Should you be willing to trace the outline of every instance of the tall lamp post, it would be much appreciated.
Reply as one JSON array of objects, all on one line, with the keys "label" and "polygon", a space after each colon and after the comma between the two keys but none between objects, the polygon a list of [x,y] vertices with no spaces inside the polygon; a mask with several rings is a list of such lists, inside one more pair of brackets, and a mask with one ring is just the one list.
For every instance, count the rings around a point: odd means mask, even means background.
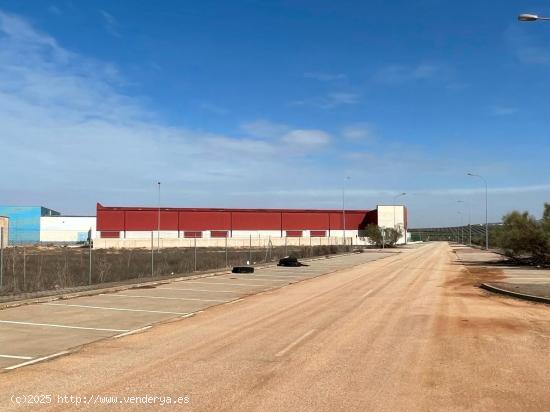
[{"label": "tall lamp post", "polygon": [[488,221],[488,187],[487,182],[485,178],[479,175],[471,173],[467,173],[468,176],[480,178],[484,183],[485,185],[485,219],[486,245],[486,250],[490,249],[489,248],[489,242]]},{"label": "tall lamp post", "polygon": [[343,227],[343,233],[344,247],[346,244],[346,227],[345,208],[345,192],[346,180],[350,180],[350,176],[346,176],[343,183],[342,192],[342,207]]},{"label": "tall lamp post", "polygon": [[457,204],[458,203],[466,204],[468,208],[468,218],[469,236],[469,246],[471,246],[471,233],[472,235],[471,226],[471,208],[470,203],[463,200],[457,200]]},{"label": "tall lamp post", "polygon": [[158,204],[157,223],[157,252],[161,251],[160,250],[160,206],[161,186],[161,181],[157,182],[158,186]]}]

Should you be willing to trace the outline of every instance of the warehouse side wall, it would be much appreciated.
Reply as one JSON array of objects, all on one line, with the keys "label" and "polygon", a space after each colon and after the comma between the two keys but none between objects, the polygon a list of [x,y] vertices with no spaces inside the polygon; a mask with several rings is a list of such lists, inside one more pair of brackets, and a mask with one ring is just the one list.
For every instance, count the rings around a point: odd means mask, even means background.
[{"label": "warehouse side wall", "polygon": [[90,229],[91,231],[92,240],[96,234],[96,216],[44,216],[40,218],[40,242],[53,243],[69,243],[86,242],[88,239]]}]

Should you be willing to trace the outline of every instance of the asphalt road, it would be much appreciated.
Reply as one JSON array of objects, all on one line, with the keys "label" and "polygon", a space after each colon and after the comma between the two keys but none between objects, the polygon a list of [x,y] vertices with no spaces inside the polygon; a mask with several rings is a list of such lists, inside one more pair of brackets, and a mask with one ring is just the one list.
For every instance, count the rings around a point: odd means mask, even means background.
[{"label": "asphalt road", "polygon": [[[183,403],[172,408],[178,410],[297,410],[356,411],[379,410],[549,410],[550,404],[550,307],[490,295],[474,287],[472,275],[458,262],[452,249],[446,243],[433,243],[426,246],[277,289],[250,296],[231,304],[212,307],[195,316],[158,325],[141,334],[95,342],[70,355],[0,375],[0,410],[14,407],[10,397],[32,394],[53,395],[53,402],[40,409],[76,410],[74,404],[60,402],[60,395],[74,396],[92,403],[78,407],[112,411],[113,405],[103,404],[109,395],[120,409],[163,410],[149,396],[181,398]],[[133,403],[129,396],[139,397]]]}]

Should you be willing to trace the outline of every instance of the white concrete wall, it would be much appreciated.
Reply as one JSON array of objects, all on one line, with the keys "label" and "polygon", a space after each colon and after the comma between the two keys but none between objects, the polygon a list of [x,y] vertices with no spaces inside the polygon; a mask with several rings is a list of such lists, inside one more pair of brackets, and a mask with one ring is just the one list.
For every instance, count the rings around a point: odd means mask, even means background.
[{"label": "white concrete wall", "polygon": [[8,217],[0,216],[0,230],[2,230],[2,243],[3,247],[7,247],[9,238],[9,219]]},{"label": "white concrete wall", "polygon": [[401,244],[405,243],[406,235],[404,228],[405,228],[405,207],[402,205],[380,205],[377,207],[378,211],[378,226],[382,228],[400,228],[404,234],[400,238],[397,243]]},{"label": "white concrete wall", "polygon": [[249,231],[239,230],[235,230],[231,233],[233,238],[249,238],[250,236],[253,238],[281,238],[281,231],[279,230],[272,231],[266,230]]},{"label": "white concrete wall", "polygon": [[96,216],[45,216],[40,218],[40,242],[71,242],[86,241],[90,227],[92,230],[92,239],[96,236]]},{"label": "white concrete wall", "polygon": [[[187,247],[194,247],[196,241],[197,247],[225,247],[227,240],[227,246],[232,248],[267,247],[271,241],[272,246],[284,246],[285,242],[289,246],[343,245],[343,238],[339,237],[305,238],[290,237],[286,238],[276,237],[251,237],[246,238],[200,238],[196,239],[188,238],[174,238],[160,239],[160,248]],[[148,239],[114,238],[116,239],[100,238],[94,239],[94,249],[117,248],[142,248],[151,249],[151,242],[150,237]],[[358,238],[350,237],[346,237],[346,244],[351,245],[367,245],[367,242]],[[154,248],[158,243],[155,237],[154,244]]]}]

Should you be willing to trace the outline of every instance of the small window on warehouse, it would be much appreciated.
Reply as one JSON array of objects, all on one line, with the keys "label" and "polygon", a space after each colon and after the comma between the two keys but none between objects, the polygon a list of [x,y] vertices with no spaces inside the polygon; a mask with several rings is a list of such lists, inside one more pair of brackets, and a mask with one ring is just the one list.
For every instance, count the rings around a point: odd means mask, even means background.
[{"label": "small window on warehouse", "polygon": [[286,236],[289,237],[302,237],[303,231],[286,231]]},{"label": "small window on warehouse", "polygon": [[187,238],[202,238],[202,232],[200,231],[185,231],[184,233],[184,237]]},{"label": "small window on warehouse", "polygon": [[228,231],[211,231],[211,237],[214,238],[224,238],[228,237]]},{"label": "small window on warehouse", "polygon": [[318,231],[310,231],[310,237],[326,237],[326,231],[322,231],[316,230]]}]

